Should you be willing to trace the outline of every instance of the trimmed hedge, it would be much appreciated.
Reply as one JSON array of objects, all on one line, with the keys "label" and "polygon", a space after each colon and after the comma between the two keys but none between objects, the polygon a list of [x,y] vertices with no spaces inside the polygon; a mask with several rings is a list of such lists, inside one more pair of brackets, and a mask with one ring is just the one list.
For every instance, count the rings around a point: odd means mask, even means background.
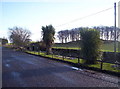
[{"label": "trimmed hedge", "polygon": [[[59,49],[53,48],[52,51],[53,49],[53,54],[55,54],[63,56],[75,57],[78,58],[85,59],[82,55],[81,50],[69,49]],[[104,62],[115,63],[116,61],[120,62],[120,53],[118,52],[117,51],[116,56],[115,58],[115,53],[113,52],[103,52],[102,55],[102,59]]]},{"label": "trimmed hedge", "polygon": [[[82,55],[81,50],[73,49],[62,49],[52,48],[53,54],[64,56],[74,57],[78,58],[85,59]],[[116,56],[115,58],[115,53],[113,52],[103,52],[102,55],[102,59],[104,62],[115,63],[116,61],[120,62],[120,52],[118,52],[117,51]],[[31,49],[30,51],[45,51],[42,49],[43,50],[40,49],[38,50],[35,46],[35,49]]]}]

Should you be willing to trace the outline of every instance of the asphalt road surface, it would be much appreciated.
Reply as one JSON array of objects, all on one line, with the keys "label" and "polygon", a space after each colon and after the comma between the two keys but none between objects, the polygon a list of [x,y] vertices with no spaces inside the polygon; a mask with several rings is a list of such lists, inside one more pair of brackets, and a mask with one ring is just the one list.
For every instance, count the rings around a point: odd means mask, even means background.
[{"label": "asphalt road surface", "polygon": [[27,54],[22,52],[18,52],[7,48],[3,48],[2,51],[2,87],[118,87],[118,77],[113,76],[97,72],[84,69],[79,69],[71,66],[67,64],[58,62],[48,59]]}]

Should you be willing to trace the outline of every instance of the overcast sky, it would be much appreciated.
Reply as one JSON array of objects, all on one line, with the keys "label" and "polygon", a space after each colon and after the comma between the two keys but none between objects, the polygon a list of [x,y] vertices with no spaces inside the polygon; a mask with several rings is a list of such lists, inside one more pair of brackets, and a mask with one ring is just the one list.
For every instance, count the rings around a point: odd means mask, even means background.
[{"label": "overcast sky", "polygon": [[[55,27],[56,31],[57,32],[61,30],[72,29],[70,28],[80,27],[84,27],[89,26],[87,27],[98,26],[102,26],[100,25],[107,26],[113,26],[114,24],[114,2],[118,3],[119,0],[19,0],[2,0],[0,3],[0,25],[1,23],[0,30],[0,37],[8,37],[8,28],[11,28],[15,26],[22,27],[30,30],[32,33],[31,39],[35,41],[40,40],[41,36],[41,26],[43,26],[51,24]],[[108,9],[108,8],[112,8],[108,10],[95,15],[84,18],[84,17],[103,10]],[[76,21],[74,23],[73,20],[74,20]],[[76,20],[74,19],[78,19]]]}]

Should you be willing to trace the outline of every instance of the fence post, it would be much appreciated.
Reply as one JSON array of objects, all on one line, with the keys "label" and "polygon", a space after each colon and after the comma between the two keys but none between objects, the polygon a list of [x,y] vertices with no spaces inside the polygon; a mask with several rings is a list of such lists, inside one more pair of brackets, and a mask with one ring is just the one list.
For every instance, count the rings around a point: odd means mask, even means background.
[{"label": "fence post", "polygon": [[80,58],[78,56],[78,65],[80,62]]},{"label": "fence post", "polygon": [[35,55],[35,45],[33,45],[33,50]]},{"label": "fence post", "polygon": [[44,56],[46,56],[46,53],[44,51]]},{"label": "fence post", "polygon": [[103,59],[101,62],[100,68],[102,71],[103,67]]},{"label": "fence post", "polygon": [[64,61],[64,57],[63,55],[63,59]]},{"label": "fence post", "polygon": [[37,48],[38,56],[39,54],[39,49]]},{"label": "fence post", "polygon": [[40,50],[38,50],[38,55],[40,55]]},{"label": "fence post", "polygon": [[52,59],[53,57],[53,52],[52,54]]}]

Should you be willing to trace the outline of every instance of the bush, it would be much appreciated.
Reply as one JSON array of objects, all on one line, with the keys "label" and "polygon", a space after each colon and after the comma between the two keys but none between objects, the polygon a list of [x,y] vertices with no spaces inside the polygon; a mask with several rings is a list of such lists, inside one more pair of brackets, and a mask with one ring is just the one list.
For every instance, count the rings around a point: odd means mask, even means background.
[{"label": "bush", "polygon": [[40,49],[41,51],[45,51],[46,50],[46,46],[44,42],[42,40],[40,43]]},{"label": "bush", "polygon": [[81,37],[81,50],[83,58],[86,59],[86,62],[84,63],[89,64],[95,64],[95,63],[97,59],[100,55],[100,49],[99,51],[101,43],[99,32],[100,31],[98,31],[94,29],[83,29],[80,31]]}]

